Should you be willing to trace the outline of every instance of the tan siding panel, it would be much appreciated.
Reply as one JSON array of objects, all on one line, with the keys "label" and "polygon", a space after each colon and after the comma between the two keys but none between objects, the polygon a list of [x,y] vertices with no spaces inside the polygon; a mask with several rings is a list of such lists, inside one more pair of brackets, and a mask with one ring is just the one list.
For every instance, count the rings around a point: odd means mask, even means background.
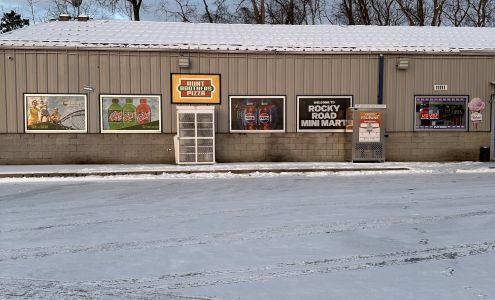
[{"label": "tan siding panel", "polygon": [[[26,93],[27,87],[26,61],[26,55],[23,53],[18,53],[15,55],[16,69],[15,75],[16,77],[16,106],[17,116],[16,120],[17,124],[17,132],[24,132],[24,93]],[[12,118],[16,116],[9,116]]]},{"label": "tan siding panel", "polygon": [[267,57],[263,55],[261,55],[256,58],[257,67],[256,70],[257,84],[256,93],[260,95],[266,95],[270,93],[268,93],[267,84]]},{"label": "tan siding panel", "polygon": [[303,88],[302,93],[306,95],[309,94],[314,94],[313,92],[314,76],[314,59],[310,56],[305,56],[303,62],[304,66],[303,67],[303,78],[302,76]]},{"label": "tan siding panel", "polygon": [[6,84],[6,95],[7,121],[7,132],[12,133],[16,133],[18,129],[17,126],[17,122],[16,118],[22,117],[22,112],[17,112],[17,98],[16,75],[16,65],[15,56],[13,52],[7,52],[5,62]]},{"label": "tan siding panel", "polygon": [[319,57],[315,57],[314,62],[313,83],[313,93],[317,95],[322,95],[323,93],[323,62],[324,60],[322,56],[317,56]]},{"label": "tan siding panel", "polygon": [[79,79],[80,81],[79,72],[79,56],[78,54],[70,53],[68,57],[69,71],[69,93],[79,93],[80,89],[79,88]]},{"label": "tan siding panel", "polygon": [[88,132],[93,133],[98,133],[100,130],[100,115],[99,108],[100,102],[99,98],[100,90],[100,74],[99,61],[100,57],[98,53],[91,53],[89,56],[89,86],[93,87],[94,91],[89,93],[88,102]]},{"label": "tan siding panel", "polygon": [[79,83],[77,87],[77,93],[82,93],[86,92],[82,89],[86,86],[89,86],[89,59],[88,52],[81,52],[79,56],[78,68],[79,70]]},{"label": "tan siding panel", "polygon": [[131,92],[131,74],[130,57],[130,53],[126,52],[122,52],[119,57],[120,73],[120,93],[125,94],[130,94]]},{"label": "tan siding panel", "polygon": [[[285,90],[281,91],[280,95],[286,95],[286,111],[285,115],[287,128],[285,129],[289,132],[294,132],[296,127],[295,120],[290,116],[294,115],[295,118],[295,107],[291,109],[292,103],[288,100],[295,97],[300,94],[296,85],[296,81],[299,79],[296,73],[296,69],[301,67],[301,63],[295,60],[296,56],[292,55],[287,55],[285,61],[285,69],[286,73],[282,78],[286,79],[286,86]],[[299,82],[298,86],[302,86],[301,82]]]},{"label": "tan siding panel", "polygon": [[100,69],[99,67],[100,73],[99,77],[100,79],[100,93],[103,94],[107,94],[111,93],[110,82],[110,61],[109,54],[107,53],[102,53],[101,55],[100,53],[99,63]]},{"label": "tan siding panel", "polygon": [[68,93],[69,85],[69,79],[68,72],[69,74],[68,63],[68,56],[66,52],[59,52],[57,55],[57,75],[58,91],[61,93]]},{"label": "tan siding panel", "polygon": [[[37,89],[39,93],[48,93],[48,79],[47,81],[48,75],[48,69],[47,54],[37,54]],[[75,82],[77,83],[77,79]]]},{"label": "tan siding panel", "polygon": [[37,83],[37,55],[33,52],[28,52],[26,55],[26,61],[27,89],[27,93],[36,93],[38,92]]},{"label": "tan siding panel", "polygon": [[[121,86],[121,81],[120,58],[120,53],[118,52],[112,52],[109,57],[109,61],[110,83],[110,92],[113,94],[120,94],[122,93]],[[131,64],[131,74],[135,74],[138,70],[133,69]],[[131,78],[131,93],[132,91],[133,83]]]},{"label": "tan siding panel", "polygon": [[141,53],[140,58],[140,85],[141,83],[140,89],[142,94],[150,94],[151,92],[151,61],[149,53]]},{"label": "tan siding panel", "polygon": [[53,53],[49,53],[51,54],[47,54],[47,81],[48,93],[57,93],[59,92],[58,85],[58,59],[57,54]]},{"label": "tan siding panel", "polygon": [[229,60],[228,56],[223,56],[219,58],[219,67],[218,72],[221,77],[221,105],[217,106],[217,114],[216,132],[228,132],[229,128],[228,103],[228,89],[230,81],[229,70]]},{"label": "tan siding panel", "polygon": [[154,53],[150,58],[150,90],[152,94],[162,94],[162,81],[163,81],[162,77],[169,74],[162,74],[160,67],[160,58],[158,54]]},{"label": "tan siding panel", "polygon": [[[0,52],[0,99],[7,99],[6,92],[6,79],[5,56],[5,52],[1,51],[3,52]],[[0,100],[0,133],[6,133],[7,131],[7,118],[11,118],[8,116],[7,109],[6,101],[2,100],[1,102]]]}]

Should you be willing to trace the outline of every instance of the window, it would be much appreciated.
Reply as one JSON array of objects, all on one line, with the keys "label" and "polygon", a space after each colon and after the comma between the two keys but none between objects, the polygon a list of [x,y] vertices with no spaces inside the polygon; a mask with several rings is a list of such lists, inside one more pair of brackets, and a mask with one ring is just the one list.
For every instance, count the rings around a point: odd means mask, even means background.
[{"label": "window", "polygon": [[463,131],[467,131],[467,108],[468,96],[415,96],[415,131],[428,130]]}]

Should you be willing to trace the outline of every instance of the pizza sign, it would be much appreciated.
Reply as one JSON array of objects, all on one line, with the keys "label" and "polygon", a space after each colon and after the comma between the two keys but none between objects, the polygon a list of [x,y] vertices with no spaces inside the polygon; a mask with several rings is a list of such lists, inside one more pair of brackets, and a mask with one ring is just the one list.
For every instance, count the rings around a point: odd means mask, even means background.
[{"label": "pizza sign", "polygon": [[173,73],[171,76],[171,98],[173,104],[220,104],[220,74],[181,74]]},{"label": "pizza sign", "polygon": [[212,83],[212,80],[208,79],[181,79],[178,87],[181,97],[200,97],[211,98],[214,90],[215,89]]}]

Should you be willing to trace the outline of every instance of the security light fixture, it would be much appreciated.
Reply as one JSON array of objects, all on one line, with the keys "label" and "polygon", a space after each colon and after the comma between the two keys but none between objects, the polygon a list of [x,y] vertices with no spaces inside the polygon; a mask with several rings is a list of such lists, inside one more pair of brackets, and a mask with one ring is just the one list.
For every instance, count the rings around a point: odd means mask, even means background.
[{"label": "security light fixture", "polygon": [[179,56],[178,64],[179,68],[189,68],[190,66],[190,59],[189,57],[181,56],[180,58]]},{"label": "security light fixture", "polygon": [[407,70],[409,66],[409,60],[405,58],[399,58],[397,62],[397,69],[400,70]]}]

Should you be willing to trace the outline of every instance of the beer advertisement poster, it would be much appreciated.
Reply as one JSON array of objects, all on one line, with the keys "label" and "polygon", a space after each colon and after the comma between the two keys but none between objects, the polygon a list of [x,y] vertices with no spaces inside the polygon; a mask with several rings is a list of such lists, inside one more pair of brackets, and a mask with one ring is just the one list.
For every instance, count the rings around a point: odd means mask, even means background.
[{"label": "beer advertisement poster", "polygon": [[285,132],[285,96],[231,96],[229,99],[230,123],[230,132],[262,133],[265,132]]},{"label": "beer advertisement poster", "polygon": [[172,73],[171,78],[172,104],[220,104],[221,100],[220,85],[220,74],[182,74]]},{"label": "beer advertisement poster", "polygon": [[161,133],[161,97],[156,95],[100,95],[100,108],[101,130],[102,133]]},{"label": "beer advertisement poster", "polygon": [[25,126],[25,132],[30,133],[82,133],[87,132],[87,98],[85,94],[24,94],[24,100],[25,118],[24,122]]},{"label": "beer advertisement poster", "polygon": [[298,123],[297,130],[299,132],[345,132],[347,123],[346,116],[347,109],[352,106],[352,96],[297,96],[297,119]]}]

